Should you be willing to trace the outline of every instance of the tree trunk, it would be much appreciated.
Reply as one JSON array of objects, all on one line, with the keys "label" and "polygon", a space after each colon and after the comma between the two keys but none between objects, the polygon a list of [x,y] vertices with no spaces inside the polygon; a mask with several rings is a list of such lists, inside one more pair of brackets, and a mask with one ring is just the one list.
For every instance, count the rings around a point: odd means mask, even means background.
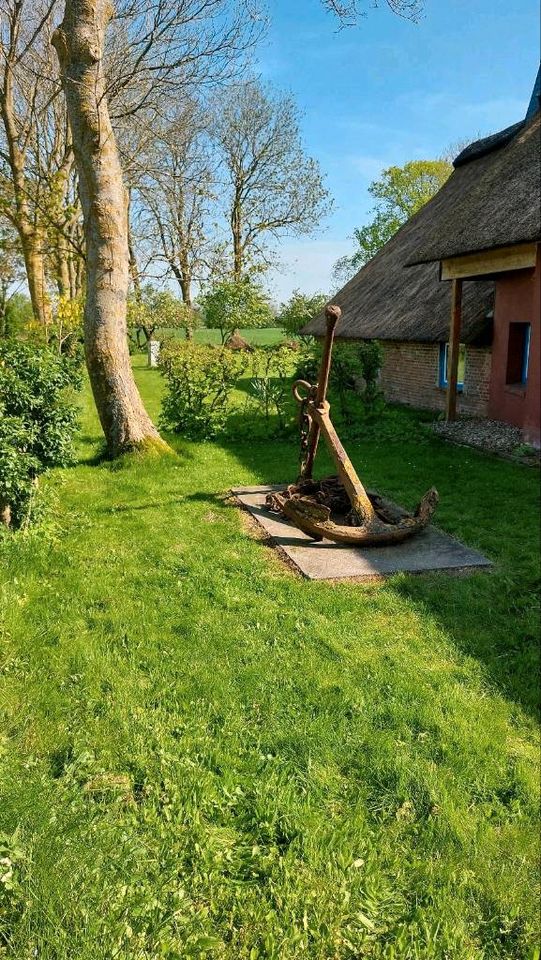
[{"label": "tree trunk", "polygon": [[[86,276],[86,260],[81,256],[73,255],[69,261],[70,283],[70,296],[72,300],[82,295],[85,286]],[[76,233],[81,232],[76,229]]]},{"label": "tree trunk", "polygon": [[113,10],[108,0],[66,0],[63,22],[53,35],[52,41],[59,59],[79,178],[79,186],[85,226],[87,289],[85,307],[85,355],[96,405],[110,455],[115,456],[133,449],[149,447],[168,449],[145,410],[134,380],[129,357],[126,316],[129,269],[127,195],[124,188],[119,156],[107,106],[103,68],[104,34]]},{"label": "tree trunk", "polygon": [[55,253],[56,267],[56,280],[58,292],[61,297],[71,298],[71,280],[69,264],[70,258],[70,252],[68,249],[68,242],[62,234],[58,233],[56,240],[56,249]]},{"label": "tree trunk", "polygon": [[184,270],[181,278],[179,281],[180,286],[182,295],[182,299],[186,306],[191,308],[192,304],[191,293],[191,278],[187,270]]},{"label": "tree trunk", "polygon": [[19,145],[19,129],[17,124],[14,106],[13,77],[13,63],[6,59],[2,95],[0,99],[0,109],[7,143],[9,164],[12,180],[14,204],[9,217],[20,238],[33,313],[37,320],[45,326],[51,321],[51,309],[46,287],[43,250],[39,228],[33,219],[28,197],[28,191],[25,170],[25,156]]},{"label": "tree trunk", "polygon": [[18,231],[21,241],[28,285],[32,307],[35,318],[46,328],[52,319],[51,308],[46,284],[45,265],[40,238],[37,231],[23,226],[17,226]]},{"label": "tree trunk", "polygon": [[231,214],[231,222],[233,246],[233,276],[235,281],[239,282],[242,278],[244,262],[242,239],[242,210],[240,198],[235,197]]},{"label": "tree trunk", "polygon": [[129,273],[133,286],[134,295],[137,302],[141,304],[142,296],[142,288],[139,270],[133,242],[130,219],[130,204],[131,200],[128,193],[128,212],[127,217],[128,241]]}]

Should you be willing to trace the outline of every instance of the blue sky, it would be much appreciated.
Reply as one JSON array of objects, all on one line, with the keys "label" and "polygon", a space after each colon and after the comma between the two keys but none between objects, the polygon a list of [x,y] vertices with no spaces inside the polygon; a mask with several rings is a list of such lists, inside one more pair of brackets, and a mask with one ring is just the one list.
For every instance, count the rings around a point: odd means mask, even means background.
[{"label": "blue sky", "polygon": [[284,267],[268,276],[274,299],[285,299],[296,286],[308,292],[332,290],[331,269],[335,259],[352,249],[351,235],[354,227],[365,222],[373,200],[366,189],[384,167],[418,158],[435,158],[456,143],[498,130],[524,117],[539,62],[539,9],[537,0],[427,0],[422,20],[415,25],[392,14],[383,0],[375,10],[367,0],[367,16],[354,28],[340,29],[318,0],[268,0],[271,17],[270,32],[259,53],[258,70],[263,80],[294,94],[303,113],[302,134],[307,151],[319,160],[336,208],[313,238],[284,240],[278,251]]}]

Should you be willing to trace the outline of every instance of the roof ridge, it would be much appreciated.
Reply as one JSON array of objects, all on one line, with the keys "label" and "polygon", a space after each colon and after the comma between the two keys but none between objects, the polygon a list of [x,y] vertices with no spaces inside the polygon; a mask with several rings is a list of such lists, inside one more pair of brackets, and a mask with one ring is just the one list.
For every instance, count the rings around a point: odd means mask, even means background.
[{"label": "roof ridge", "polygon": [[504,146],[511,141],[518,132],[524,127],[526,120],[524,119],[507,127],[502,130],[474,141],[462,150],[454,160],[452,165],[456,168],[464,165]]}]

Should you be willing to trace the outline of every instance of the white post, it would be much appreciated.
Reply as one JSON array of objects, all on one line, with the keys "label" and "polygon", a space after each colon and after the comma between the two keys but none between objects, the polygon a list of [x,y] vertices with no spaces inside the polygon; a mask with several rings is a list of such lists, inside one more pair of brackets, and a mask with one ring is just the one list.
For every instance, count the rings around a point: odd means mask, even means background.
[{"label": "white post", "polygon": [[148,366],[152,368],[156,368],[158,366],[160,349],[160,342],[155,340],[148,340]]}]

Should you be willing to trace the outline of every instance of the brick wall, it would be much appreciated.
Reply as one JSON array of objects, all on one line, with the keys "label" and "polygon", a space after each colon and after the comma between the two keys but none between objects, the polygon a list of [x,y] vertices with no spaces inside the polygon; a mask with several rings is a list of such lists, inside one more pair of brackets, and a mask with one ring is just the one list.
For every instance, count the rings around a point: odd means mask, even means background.
[{"label": "brick wall", "polygon": [[[446,391],[438,386],[439,372],[439,343],[432,343],[384,341],[382,345],[384,349],[384,361],[380,378],[380,384],[388,401],[405,404],[423,409],[444,410]],[[467,346],[466,353],[464,392],[458,395],[458,412],[476,416],[487,416],[491,365],[491,349]]]}]

